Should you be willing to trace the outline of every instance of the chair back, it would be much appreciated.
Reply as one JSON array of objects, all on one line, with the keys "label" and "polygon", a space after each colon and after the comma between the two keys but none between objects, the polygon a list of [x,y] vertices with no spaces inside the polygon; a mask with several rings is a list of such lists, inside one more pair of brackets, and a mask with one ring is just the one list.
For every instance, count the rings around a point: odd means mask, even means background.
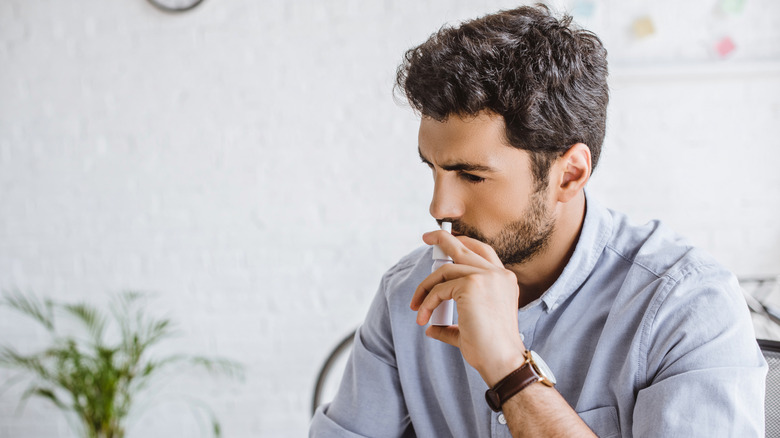
[{"label": "chair back", "polygon": [[780,342],[773,340],[767,340],[759,339],[758,343],[768,364],[768,370],[766,380],[765,411],[765,430],[766,437],[780,437]]},{"label": "chair back", "polygon": [[346,366],[346,361],[351,351],[356,330],[354,330],[341,340],[333,349],[324,362],[318,375],[313,393],[311,409],[311,415],[314,415],[315,411],[321,404],[332,401],[337,391]]}]

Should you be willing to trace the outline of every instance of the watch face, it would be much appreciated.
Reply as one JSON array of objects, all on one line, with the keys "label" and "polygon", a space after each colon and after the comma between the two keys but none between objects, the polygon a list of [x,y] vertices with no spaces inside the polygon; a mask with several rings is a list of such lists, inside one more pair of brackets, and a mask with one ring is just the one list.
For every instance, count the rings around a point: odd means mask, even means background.
[{"label": "watch face", "polygon": [[533,361],[536,365],[540,373],[546,380],[550,381],[553,385],[557,383],[554,375],[548,365],[544,361],[535,351],[531,351],[530,353]]}]

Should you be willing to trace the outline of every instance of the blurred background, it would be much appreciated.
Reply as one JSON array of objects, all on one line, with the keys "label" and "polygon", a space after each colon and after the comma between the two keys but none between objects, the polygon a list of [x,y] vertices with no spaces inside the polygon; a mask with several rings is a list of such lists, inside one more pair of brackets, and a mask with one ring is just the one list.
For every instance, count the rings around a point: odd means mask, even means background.
[{"label": "blurred background", "polygon": [[[123,289],[156,293],[154,311],[176,320],[179,330],[170,351],[224,356],[245,364],[244,381],[206,379],[197,374],[178,376],[168,390],[197,395],[214,409],[226,437],[291,437],[307,435],[312,393],[321,364],[338,341],[360,323],[384,271],[421,243],[421,234],[436,227],[427,210],[433,182],[416,154],[417,116],[392,94],[395,70],[405,50],[421,42],[442,25],[522,4],[516,1],[432,0],[208,0],[186,13],[164,13],[145,0],[0,0],[0,288],[66,300],[102,303]],[[676,1],[572,0],[547,2],[559,11],[570,11],[581,25],[598,33],[609,52],[612,93],[604,153],[590,185],[590,195],[641,222],[659,218],[710,252],[743,279],[780,275],[780,3],[775,0],[712,0]],[[76,437],[68,421],[52,404],[32,398],[22,411],[16,406],[24,387],[3,385],[13,374],[0,368],[0,437]],[[148,409],[129,426],[126,437],[210,436],[190,407],[170,402]],[[15,313],[0,308],[0,343],[31,351],[44,343],[45,334]]]}]

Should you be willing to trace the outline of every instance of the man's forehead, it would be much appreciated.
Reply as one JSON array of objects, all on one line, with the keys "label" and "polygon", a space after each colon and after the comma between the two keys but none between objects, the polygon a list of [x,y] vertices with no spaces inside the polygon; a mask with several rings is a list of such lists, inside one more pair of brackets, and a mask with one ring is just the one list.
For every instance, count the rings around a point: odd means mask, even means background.
[{"label": "man's forehead", "polygon": [[481,113],[473,116],[459,116],[453,115],[444,120],[439,121],[428,117],[423,117],[420,122],[418,137],[420,146],[425,148],[430,142],[432,147],[442,143],[450,144],[455,143],[502,144],[508,145],[506,137],[506,127],[503,117],[487,113]]},{"label": "man's forehead", "polygon": [[500,116],[486,117],[472,117],[463,118],[450,117],[445,121],[438,121],[424,118],[421,120],[418,141],[418,153],[424,162],[435,164],[443,168],[468,165],[473,168],[478,166],[496,169],[502,167],[502,161],[509,160],[514,161],[519,159],[524,161],[528,158],[523,151],[511,146],[506,139],[505,126]]},{"label": "man's forehead", "polygon": [[490,153],[481,143],[467,148],[452,144],[447,144],[437,147],[426,148],[422,142],[418,147],[418,153],[423,162],[434,163],[441,166],[448,165],[453,165],[464,162],[479,164],[486,166],[492,161],[494,161],[494,157]]}]

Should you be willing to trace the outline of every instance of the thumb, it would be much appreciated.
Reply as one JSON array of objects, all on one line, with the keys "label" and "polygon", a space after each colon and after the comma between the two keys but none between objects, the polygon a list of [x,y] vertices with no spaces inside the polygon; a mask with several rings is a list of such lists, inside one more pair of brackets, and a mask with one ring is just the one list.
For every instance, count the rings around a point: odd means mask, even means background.
[{"label": "thumb", "polygon": [[431,325],[426,330],[426,336],[427,336],[440,341],[459,348],[459,329],[457,325],[447,326],[437,326]]}]

